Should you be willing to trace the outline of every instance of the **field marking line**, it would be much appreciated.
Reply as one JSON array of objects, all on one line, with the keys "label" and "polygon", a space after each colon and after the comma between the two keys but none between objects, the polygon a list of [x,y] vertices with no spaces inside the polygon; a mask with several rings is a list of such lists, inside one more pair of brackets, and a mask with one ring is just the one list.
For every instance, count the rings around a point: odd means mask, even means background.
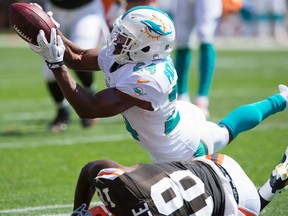
[{"label": "field marking line", "polygon": [[[85,143],[86,144],[93,144],[106,142],[117,141],[129,140],[133,140],[128,132],[124,134],[104,135],[97,135],[84,137],[79,135],[80,136],[74,137],[64,137],[52,139],[44,139],[40,141],[39,139],[31,140],[28,142],[23,142],[19,141],[3,143],[0,142],[0,149],[9,149],[34,148],[48,146],[65,146],[81,144]],[[267,123],[263,125],[254,129],[254,131],[266,131],[271,129],[271,127],[274,128],[288,128],[288,124],[286,123]]]},{"label": "field marking line", "polygon": [[[21,213],[25,212],[36,211],[52,209],[70,208],[72,209],[73,205],[74,204],[65,204],[61,205],[53,205],[41,206],[31,207],[15,209],[0,210],[0,214],[3,213]],[[103,205],[103,203],[99,201],[100,202],[92,202],[90,205],[90,206]]]},{"label": "field marking line", "polygon": [[127,133],[127,134],[106,135],[98,135],[86,137],[80,137],[82,136],[76,137],[66,138],[47,140],[49,139],[43,140],[38,140],[26,142],[24,143],[18,142],[0,143],[0,149],[7,149],[24,148],[28,148],[28,147],[32,148],[48,146],[58,146],[71,145],[75,145],[84,143],[91,144],[115,141],[132,140],[131,136]]}]

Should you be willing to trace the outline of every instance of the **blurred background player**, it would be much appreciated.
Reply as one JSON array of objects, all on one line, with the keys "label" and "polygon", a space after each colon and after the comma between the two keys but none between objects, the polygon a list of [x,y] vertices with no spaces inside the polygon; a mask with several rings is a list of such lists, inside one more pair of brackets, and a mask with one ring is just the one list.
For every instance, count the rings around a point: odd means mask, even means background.
[{"label": "blurred background player", "polygon": [[223,15],[227,15],[234,14],[240,11],[243,5],[243,4],[242,0],[223,0],[222,2],[223,8],[222,6],[223,10],[223,12],[222,10]]},{"label": "blurred background player", "polygon": [[[49,0],[51,1],[46,1],[44,6],[46,11],[53,11],[53,16],[61,26],[61,31],[72,41],[79,46],[87,48],[95,48],[101,40],[105,43],[106,38],[109,34],[109,30],[104,17],[104,9],[101,0],[58,0]],[[45,64],[44,69],[44,75],[48,90],[54,101],[56,106],[56,117],[50,122],[48,127],[50,131],[58,132],[66,129],[71,120],[71,116],[68,103],[64,97],[53,74]],[[93,79],[93,73],[87,73],[79,71],[74,71],[85,88],[93,95],[96,91],[96,86]],[[88,127],[94,124],[95,119],[81,119],[81,123],[83,127]]]},{"label": "blurred background player", "polygon": [[85,166],[81,170],[76,187],[74,199],[74,211],[70,216],[85,215],[95,192],[106,207],[101,208],[101,216],[106,215],[123,215],[127,216],[138,215],[171,215],[175,216],[192,215],[242,215],[251,216],[258,215],[263,208],[271,201],[273,197],[282,191],[288,184],[288,146],[283,157],[279,163],[272,172],[270,177],[262,187],[258,190],[237,162],[228,156],[221,154],[213,154],[187,161],[176,161],[167,163],[149,164],[138,164],[130,167],[126,167],[114,161],[106,160],[91,161]]},{"label": "blurred background player", "polygon": [[175,10],[175,6],[177,5],[177,1],[179,0],[157,0],[157,8],[158,8],[164,11],[168,14],[174,19],[173,15]]},{"label": "blurred background player", "polygon": [[[133,7],[139,6],[143,6],[147,5],[156,7],[157,5],[157,0],[104,0],[104,5],[106,13],[106,19],[110,29],[114,28],[113,27],[113,24],[116,19],[126,11]],[[167,0],[169,1],[171,0]]]},{"label": "blurred background player", "polygon": [[192,54],[191,49],[193,45],[192,41],[193,31],[197,31],[198,38],[200,43],[199,48],[198,79],[199,79],[197,92],[194,104],[202,110],[207,118],[209,117],[209,93],[215,69],[216,53],[214,47],[214,43],[215,35],[219,25],[222,13],[222,0],[178,0],[174,17],[176,32],[176,43],[175,62],[175,66],[178,76],[178,92],[180,100],[190,101],[189,88],[189,76],[192,60]]},{"label": "blurred background player", "polygon": [[133,7],[139,6],[143,5],[141,6],[148,6],[146,5],[153,6],[155,7],[157,4],[157,0],[126,0],[127,4],[126,10],[128,10]]},{"label": "blurred background player", "polygon": [[256,21],[256,33],[258,37],[260,45],[264,45],[267,43],[267,39],[271,38],[271,36],[279,43],[283,45],[287,46],[288,40],[287,33],[286,20],[287,4],[286,0],[254,0],[254,9]]},{"label": "blurred background player", "polygon": [[241,10],[239,14],[240,16],[240,21],[239,25],[241,26],[240,30],[240,34],[244,36],[253,36],[255,33],[255,29],[254,22],[255,18],[254,13],[254,2],[249,0],[243,0]]}]

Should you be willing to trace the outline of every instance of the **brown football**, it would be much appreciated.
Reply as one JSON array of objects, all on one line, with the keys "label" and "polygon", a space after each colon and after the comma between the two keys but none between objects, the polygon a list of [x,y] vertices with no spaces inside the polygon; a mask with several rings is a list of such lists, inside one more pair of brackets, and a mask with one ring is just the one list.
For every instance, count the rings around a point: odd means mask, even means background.
[{"label": "brown football", "polygon": [[9,8],[9,18],[12,26],[19,36],[27,42],[37,45],[37,35],[41,29],[44,31],[46,39],[50,42],[50,36],[51,28],[56,28],[55,25],[47,13],[40,8],[35,5],[30,4],[26,3],[12,3]]}]

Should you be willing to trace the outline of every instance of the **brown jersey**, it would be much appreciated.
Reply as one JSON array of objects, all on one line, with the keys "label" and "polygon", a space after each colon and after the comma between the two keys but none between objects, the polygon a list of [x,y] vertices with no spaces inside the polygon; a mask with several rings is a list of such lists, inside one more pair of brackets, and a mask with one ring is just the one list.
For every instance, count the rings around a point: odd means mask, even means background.
[{"label": "brown jersey", "polygon": [[200,213],[203,215],[223,215],[225,206],[225,202],[224,193],[219,178],[211,167],[202,161],[183,161],[181,162],[176,162],[156,164],[142,164],[135,170],[131,172],[126,172],[119,176],[109,177],[109,175],[95,178],[95,185],[97,194],[105,205],[117,216],[137,216],[166,215],[177,216],[190,215],[196,213]]}]

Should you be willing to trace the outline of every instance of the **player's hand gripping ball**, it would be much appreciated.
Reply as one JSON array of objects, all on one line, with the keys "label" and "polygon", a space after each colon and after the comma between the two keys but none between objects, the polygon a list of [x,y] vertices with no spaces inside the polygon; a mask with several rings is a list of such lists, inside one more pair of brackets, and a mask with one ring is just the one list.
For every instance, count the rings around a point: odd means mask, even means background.
[{"label": "player's hand gripping ball", "polygon": [[27,42],[38,46],[37,40],[37,36],[40,30],[42,29],[48,42],[50,41],[50,36],[51,28],[57,28],[50,16],[44,11],[43,11],[41,7],[35,4],[21,3],[12,3],[9,8],[9,18],[12,26],[19,36]]},{"label": "player's hand gripping ball", "polygon": [[240,11],[242,7],[243,3],[242,0],[224,0],[222,1],[223,7],[223,15],[235,14],[236,13]]}]

